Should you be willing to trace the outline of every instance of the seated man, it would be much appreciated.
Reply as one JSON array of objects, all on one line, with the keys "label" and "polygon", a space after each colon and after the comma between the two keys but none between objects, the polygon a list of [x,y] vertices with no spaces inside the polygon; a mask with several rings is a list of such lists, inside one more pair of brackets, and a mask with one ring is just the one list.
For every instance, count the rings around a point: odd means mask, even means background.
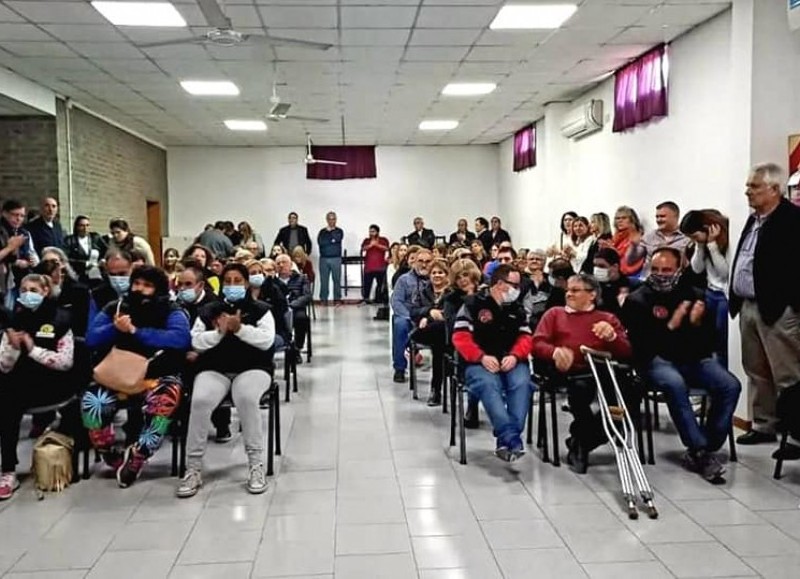
[{"label": "seated man", "polygon": [[[682,253],[676,248],[663,247],[653,252],[649,276],[643,285],[630,294],[623,308],[623,318],[633,345],[635,362],[643,377],[656,388],[665,394],[670,414],[683,443],[688,449],[684,459],[688,469],[699,473],[711,483],[725,482],[722,476],[725,470],[714,454],[724,443],[731,427],[733,414],[742,388],[737,378],[723,368],[713,354],[716,342],[714,320],[707,315],[703,291],[680,282]],[[710,414],[702,429],[698,423],[687,392],[694,385],[707,391],[711,400]]]},{"label": "seated man", "polygon": [[405,353],[409,334],[413,326],[412,311],[421,303],[425,289],[429,283],[429,272],[433,259],[430,249],[422,248],[416,252],[413,269],[398,279],[393,291],[391,301],[393,314],[392,329],[392,350],[394,373],[393,381],[397,383],[405,382],[405,372],[407,364]]},{"label": "seated man", "polygon": [[310,327],[310,322],[306,306],[311,302],[311,288],[308,278],[303,274],[297,272],[292,269],[293,263],[288,254],[278,255],[275,260],[277,272],[277,279],[286,286],[288,304],[293,313],[292,319],[294,334],[294,342],[296,350],[296,363],[302,363],[301,351]]},{"label": "seated man", "polygon": [[504,461],[513,462],[525,454],[521,436],[530,405],[533,386],[527,361],[531,351],[531,332],[522,306],[518,303],[520,280],[520,273],[511,266],[503,264],[495,269],[488,289],[466,298],[457,316],[453,331],[452,341],[459,355],[466,364],[465,377],[467,391],[482,402],[491,421],[497,441],[495,454]]},{"label": "seated man", "polygon": [[620,271],[620,261],[619,254],[611,248],[602,248],[597,251],[593,260],[593,274],[599,284],[600,291],[597,306],[601,310],[609,312],[618,317],[621,316],[622,307],[630,292],[638,286],[640,282],[631,280]]},{"label": "seated man", "polygon": [[586,274],[577,274],[568,279],[566,294],[566,306],[556,306],[546,311],[539,322],[534,335],[533,356],[544,363],[553,363],[558,374],[573,376],[568,382],[569,406],[574,418],[570,428],[571,437],[567,440],[568,454],[568,463],[574,471],[583,474],[587,470],[589,452],[607,441],[601,417],[591,409],[595,399],[596,383],[580,350],[580,345],[607,352],[617,359],[630,358],[631,347],[621,322],[612,314],[596,309],[596,302],[600,289],[595,278]]},{"label": "seated man", "polygon": [[127,294],[130,284],[130,277],[133,267],[133,259],[129,252],[113,249],[105,257],[105,273],[103,281],[90,292],[88,323],[109,303],[115,301]]}]

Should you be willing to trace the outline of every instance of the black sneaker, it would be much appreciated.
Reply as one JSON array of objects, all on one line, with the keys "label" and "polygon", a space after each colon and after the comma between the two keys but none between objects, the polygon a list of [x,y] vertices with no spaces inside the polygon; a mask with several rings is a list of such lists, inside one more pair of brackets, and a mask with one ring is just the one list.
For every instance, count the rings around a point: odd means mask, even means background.
[{"label": "black sneaker", "polygon": [[295,362],[298,366],[299,365],[303,363],[303,360],[302,353],[299,351],[298,350],[295,356]]},{"label": "black sneaker", "polygon": [[713,453],[705,453],[705,452],[698,455],[698,460],[700,468],[700,475],[707,481],[713,484],[721,484],[725,482],[723,475],[726,471],[725,467],[721,464]]},{"label": "black sneaker", "polygon": [[137,445],[131,445],[126,450],[124,456],[124,461],[117,471],[116,476],[118,484],[121,488],[127,488],[133,484],[139,477],[143,468],[147,461],[147,458],[138,449]]},{"label": "black sneaker", "polygon": [[442,404],[441,393],[441,389],[435,389],[431,391],[431,392],[427,401],[427,406],[432,407],[439,406]]},{"label": "black sneaker", "polygon": [[395,370],[393,378],[393,382],[398,383],[405,383],[406,379],[405,372],[401,370]]},{"label": "black sneaker", "polygon": [[232,438],[232,434],[229,426],[224,426],[226,427],[221,427],[216,430],[215,442],[220,443],[220,444],[229,442]]},{"label": "black sneaker", "polygon": [[588,454],[583,450],[578,442],[572,438],[568,438],[567,441],[568,450],[567,459],[567,463],[570,467],[572,471],[578,474],[585,474],[588,470]]}]

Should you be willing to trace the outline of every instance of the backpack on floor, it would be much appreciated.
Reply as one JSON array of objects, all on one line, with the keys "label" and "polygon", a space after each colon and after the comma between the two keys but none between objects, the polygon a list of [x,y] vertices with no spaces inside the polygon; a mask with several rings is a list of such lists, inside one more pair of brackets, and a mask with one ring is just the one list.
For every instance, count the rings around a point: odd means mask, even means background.
[{"label": "backpack on floor", "polygon": [[35,487],[40,499],[44,497],[43,492],[59,492],[66,488],[71,482],[73,477],[72,454],[74,447],[74,440],[67,435],[53,431],[47,431],[37,439],[33,447],[32,462],[32,469]]},{"label": "backpack on floor", "polygon": [[783,389],[779,394],[776,405],[776,415],[779,421],[779,430],[786,431],[794,438],[800,440],[800,383]]}]

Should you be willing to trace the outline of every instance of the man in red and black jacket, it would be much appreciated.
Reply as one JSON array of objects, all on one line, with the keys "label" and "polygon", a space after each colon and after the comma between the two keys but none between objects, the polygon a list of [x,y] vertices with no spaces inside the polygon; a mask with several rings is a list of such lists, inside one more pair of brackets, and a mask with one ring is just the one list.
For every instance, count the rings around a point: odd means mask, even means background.
[{"label": "man in red and black jacket", "polygon": [[453,345],[466,365],[465,374],[467,391],[481,401],[492,423],[497,442],[495,454],[504,461],[513,462],[525,453],[521,436],[530,404],[533,387],[527,362],[532,349],[532,338],[524,310],[517,301],[521,279],[518,270],[509,265],[503,264],[496,268],[492,275],[489,290],[468,297],[457,315],[452,337]]}]

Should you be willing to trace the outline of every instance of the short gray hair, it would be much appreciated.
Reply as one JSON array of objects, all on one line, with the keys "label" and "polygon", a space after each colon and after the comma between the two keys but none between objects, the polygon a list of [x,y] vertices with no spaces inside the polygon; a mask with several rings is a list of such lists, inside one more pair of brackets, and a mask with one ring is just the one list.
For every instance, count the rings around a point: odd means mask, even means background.
[{"label": "short gray hair", "polygon": [[754,166],[751,171],[751,175],[759,175],[768,186],[777,186],[779,193],[783,194],[786,184],[786,179],[785,172],[781,166],[775,163],[769,162],[764,163],[760,163]]},{"label": "short gray hair", "polygon": [[567,281],[573,280],[583,284],[587,290],[593,292],[599,296],[600,292],[600,288],[599,283],[596,278],[592,275],[585,273],[578,273],[571,276]]},{"label": "short gray hair", "polygon": [[63,266],[68,277],[74,281],[78,281],[78,276],[70,263],[67,255],[60,247],[48,246],[41,251],[41,257],[48,253],[53,253],[59,256],[59,259]]}]

